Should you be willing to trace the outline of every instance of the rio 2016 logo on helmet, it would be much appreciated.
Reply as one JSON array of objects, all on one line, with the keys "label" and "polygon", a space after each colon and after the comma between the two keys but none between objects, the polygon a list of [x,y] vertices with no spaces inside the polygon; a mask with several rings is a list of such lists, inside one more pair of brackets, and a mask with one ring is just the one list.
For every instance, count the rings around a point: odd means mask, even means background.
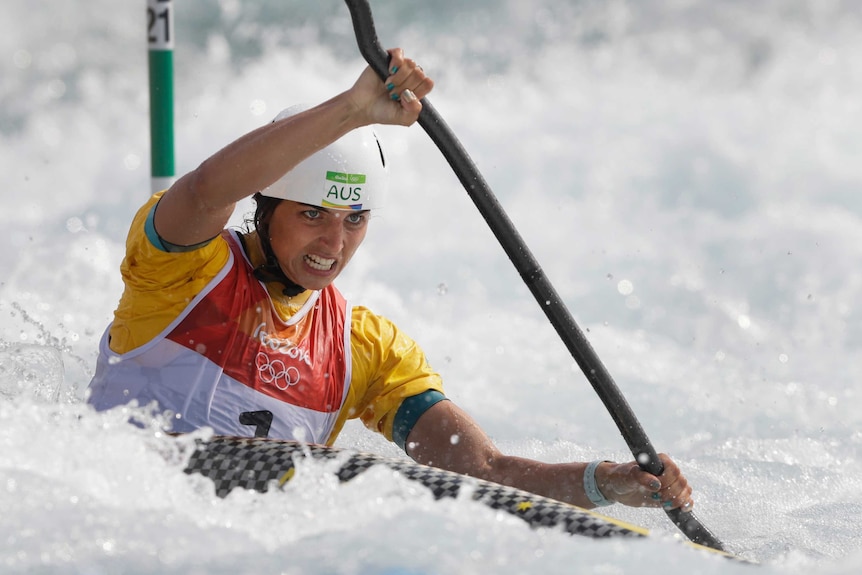
[{"label": "rio 2016 logo on helmet", "polygon": [[[382,207],[388,187],[388,169],[379,139],[371,127],[366,126],[353,130],[335,142],[313,154],[260,193],[265,196],[289,200],[330,209],[349,210],[370,210]],[[272,121],[275,122],[307,110],[309,106],[297,105],[283,111]]]}]

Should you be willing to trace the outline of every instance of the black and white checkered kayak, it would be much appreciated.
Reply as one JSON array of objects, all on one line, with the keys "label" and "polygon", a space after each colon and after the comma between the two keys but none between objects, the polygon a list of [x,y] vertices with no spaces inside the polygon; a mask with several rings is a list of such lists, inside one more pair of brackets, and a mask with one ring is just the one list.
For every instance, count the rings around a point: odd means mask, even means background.
[{"label": "black and white checkered kayak", "polygon": [[[335,473],[341,482],[347,482],[374,466],[382,465],[429,489],[435,499],[456,498],[464,491],[474,500],[494,509],[506,512],[525,521],[532,527],[558,528],[570,534],[595,538],[623,537],[628,538],[640,538],[649,535],[649,530],[568,504],[521,490],[401,459],[391,458],[345,449],[282,440],[217,436],[207,440],[200,440],[185,469],[187,474],[200,474],[211,479],[218,497],[224,497],[237,488],[264,492],[273,487],[278,488],[294,477],[296,461],[308,458],[339,463]],[[686,541],[687,545],[733,559],[748,562],[730,554]]]},{"label": "black and white checkered kayak", "polygon": [[217,496],[224,497],[237,487],[265,493],[270,487],[282,485],[293,476],[296,459],[308,457],[318,460],[338,460],[342,462],[335,473],[341,482],[349,481],[373,466],[383,465],[428,488],[436,499],[458,497],[465,484],[472,499],[482,503],[496,510],[502,510],[522,519],[534,527],[560,527],[568,533],[597,538],[614,537],[641,537],[648,534],[647,530],[596,514],[590,511],[517,489],[404,460],[324,446],[303,444],[298,442],[257,438],[216,437],[206,441],[201,441],[192,455],[185,472],[203,474],[214,482]]}]

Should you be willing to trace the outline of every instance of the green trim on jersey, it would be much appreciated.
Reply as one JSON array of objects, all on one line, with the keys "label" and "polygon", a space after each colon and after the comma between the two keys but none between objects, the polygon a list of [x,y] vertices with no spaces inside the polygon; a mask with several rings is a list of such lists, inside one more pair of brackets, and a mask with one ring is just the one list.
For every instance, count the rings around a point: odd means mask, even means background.
[{"label": "green trim on jersey", "polygon": [[406,451],[406,441],[409,434],[420,417],[431,407],[440,401],[447,399],[442,393],[436,390],[431,389],[423,392],[417,395],[405,398],[398,409],[394,418],[393,424],[392,439],[397,445]]},{"label": "green trim on jersey", "polygon": [[185,246],[174,244],[163,239],[156,230],[154,224],[154,220],[155,212],[160,202],[156,202],[149,211],[145,224],[145,232],[146,236],[153,246],[164,252],[171,253],[180,253],[193,251],[201,248],[209,244],[214,238],[189,246]]}]

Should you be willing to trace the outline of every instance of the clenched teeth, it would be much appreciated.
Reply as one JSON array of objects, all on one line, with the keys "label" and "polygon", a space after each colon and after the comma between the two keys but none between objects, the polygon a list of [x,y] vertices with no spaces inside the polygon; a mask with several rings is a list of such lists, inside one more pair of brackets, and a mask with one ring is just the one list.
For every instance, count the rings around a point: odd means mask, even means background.
[{"label": "clenched teeth", "polygon": [[332,268],[336,260],[329,258],[324,258],[319,256],[313,255],[306,255],[304,259],[308,265],[314,269],[322,271],[326,271]]}]

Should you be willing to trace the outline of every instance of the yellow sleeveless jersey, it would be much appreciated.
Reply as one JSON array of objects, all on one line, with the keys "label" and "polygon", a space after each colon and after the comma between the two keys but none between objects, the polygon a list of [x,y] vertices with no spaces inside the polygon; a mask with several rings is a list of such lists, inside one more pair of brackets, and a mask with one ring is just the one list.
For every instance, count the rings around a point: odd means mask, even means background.
[{"label": "yellow sleeveless jersey", "polygon": [[[153,196],[135,215],[126,243],[126,255],[120,267],[125,287],[109,332],[111,350],[122,355],[148,342],[164,331],[183,311],[194,298],[226,265],[230,257],[230,247],[222,234],[202,247],[187,252],[165,252],[156,247],[147,237],[145,225],[148,216],[160,197],[160,193]],[[420,347],[389,320],[357,305],[351,312],[351,380],[347,398],[327,443],[332,443],[347,419],[360,417],[365,425],[392,440],[393,419],[403,400],[429,390],[443,391],[441,378],[429,365]],[[266,285],[274,310],[283,321],[287,321],[306,301],[312,292],[305,292],[292,298],[284,296],[277,287]],[[263,259],[255,241],[247,241],[249,259],[257,266]]]}]

